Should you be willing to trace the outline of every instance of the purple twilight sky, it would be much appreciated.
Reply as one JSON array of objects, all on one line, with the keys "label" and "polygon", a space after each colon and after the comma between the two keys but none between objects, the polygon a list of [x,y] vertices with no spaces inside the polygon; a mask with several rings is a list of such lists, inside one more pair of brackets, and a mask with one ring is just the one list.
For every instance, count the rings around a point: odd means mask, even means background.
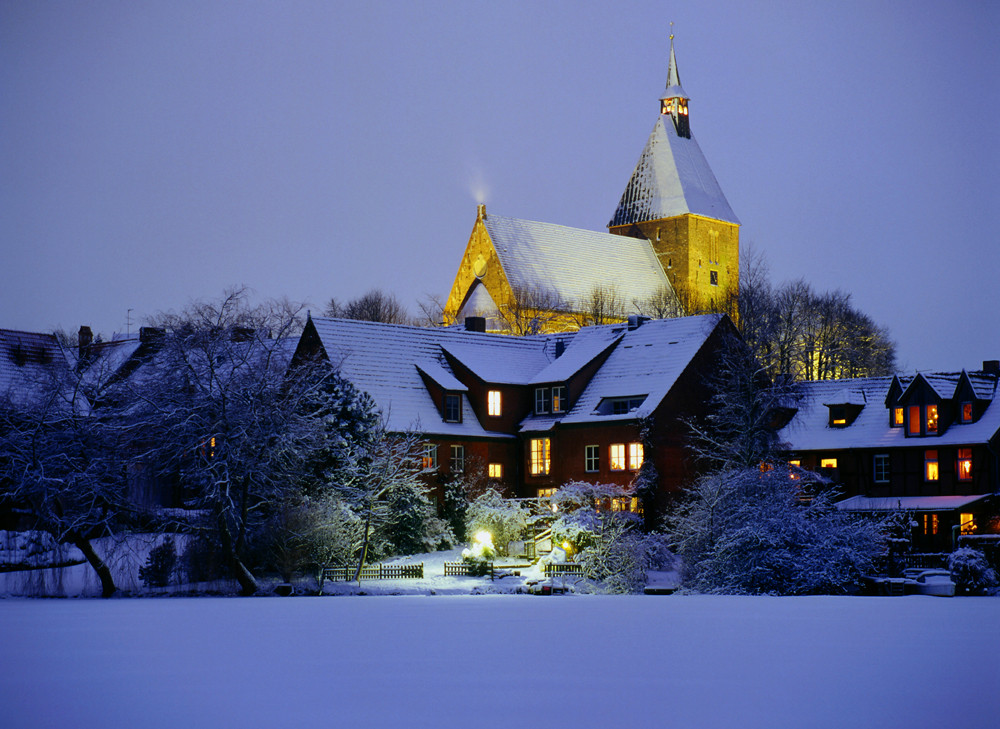
[{"label": "purple twilight sky", "polygon": [[681,79],[691,97],[692,129],[742,225],[741,238],[766,255],[775,282],[803,277],[819,290],[842,288],[895,338],[903,369],[978,367],[983,359],[1000,358],[1000,247],[994,218],[999,210],[1000,4],[993,2],[644,2],[90,2],[2,1],[0,9],[0,327],[43,331],[89,324],[107,336],[156,313],[245,283],[261,297],[287,296],[321,309],[329,297],[352,298],[375,286],[393,291],[412,309],[425,293],[447,295],[481,198],[498,214],[603,231],[655,122],[667,69],[669,21],[673,21]]}]

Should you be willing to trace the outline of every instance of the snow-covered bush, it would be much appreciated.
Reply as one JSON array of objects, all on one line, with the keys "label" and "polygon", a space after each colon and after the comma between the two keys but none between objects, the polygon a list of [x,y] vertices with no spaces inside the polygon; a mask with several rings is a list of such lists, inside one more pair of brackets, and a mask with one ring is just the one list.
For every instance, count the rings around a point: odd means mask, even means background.
[{"label": "snow-covered bush", "polygon": [[489,533],[500,554],[506,554],[508,543],[522,536],[527,526],[528,516],[526,512],[519,504],[504,499],[500,493],[493,489],[489,489],[471,502],[466,512],[466,533],[475,534],[483,530]]},{"label": "snow-covered bush", "polygon": [[483,576],[489,573],[492,567],[492,563],[496,556],[497,550],[492,540],[492,535],[484,530],[475,534],[472,545],[462,551],[462,561],[469,565],[469,574],[473,576]]},{"label": "snow-covered bush", "polygon": [[794,480],[788,470],[776,467],[765,472],[757,468],[713,473],[701,479],[689,490],[687,503],[671,518],[673,543],[684,561],[683,576],[685,586],[703,592],[746,594],[834,594],[846,592],[871,570],[873,561],[884,549],[879,523],[869,519],[857,519],[835,509],[829,495],[800,472]]},{"label": "snow-covered bush", "polygon": [[972,548],[964,547],[956,550],[949,556],[948,567],[956,586],[956,591],[963,594],[974,595],[992,594],[998,584],[997,574],[989,565],[985,555],[980,551]]}]

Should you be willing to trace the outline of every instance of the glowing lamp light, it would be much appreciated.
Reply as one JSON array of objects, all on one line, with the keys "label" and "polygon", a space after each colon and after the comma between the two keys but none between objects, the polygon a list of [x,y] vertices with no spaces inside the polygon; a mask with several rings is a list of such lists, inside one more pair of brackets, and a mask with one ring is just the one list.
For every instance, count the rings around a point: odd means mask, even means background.
[{"label": "glowing lamp light", "polygon": [[492,536],[490,532],[483,530],[478,532],[474,535],[474,539],[476,542],[485,546],[492,546]]}]

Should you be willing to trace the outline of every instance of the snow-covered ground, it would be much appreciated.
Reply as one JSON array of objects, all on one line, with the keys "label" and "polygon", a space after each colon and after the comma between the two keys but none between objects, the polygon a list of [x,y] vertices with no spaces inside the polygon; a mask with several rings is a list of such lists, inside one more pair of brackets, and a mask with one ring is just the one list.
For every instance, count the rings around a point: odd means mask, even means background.
[{"label": "snow-covered ground", "polygon": [[4,669],[0,684],[0,725],[23,727],[463,727],[563,726],[574,727],[890,727],[989,726],[995,719],[1000,677],[1000,601],[994,598],[870,597],[564,596],[486,595],[476,596],[430,595],[370,597],[172,598],[97,600],[0,600],[0,646]]}]

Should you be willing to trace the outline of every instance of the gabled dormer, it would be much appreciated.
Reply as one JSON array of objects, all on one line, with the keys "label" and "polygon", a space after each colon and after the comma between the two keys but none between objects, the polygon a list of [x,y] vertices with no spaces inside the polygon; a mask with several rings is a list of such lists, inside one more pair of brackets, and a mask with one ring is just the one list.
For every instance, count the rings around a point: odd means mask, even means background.
[{"label": "gabled dormer", "polygon": [[864,391],[844,389],[834,395],[823,403],[829,410],[828,426],[835,428],[845,428],[852,424],[860,414],[866,405],[866,397]]},{"label": "gabled dormer", "polygon": [[950,400],[945,398],[939,390],[923,373],[918,373],[898,398],[895,406],[902,408],[906,437],[936,436],[945,431],[951,418],[945,416],[950,414]]},{"label": "gabled dormer", "polygon": [[992,390],[991,383],[988,378],[979,373],[972,375],[967,371],[963,369],[959,377],[954,399],[955,405],[955,422],[959,424],[969,424],[978,421],[989,406],[992,400]]},{"label": "gabled dormer", "polygon": [[426,360],[414,364],[428,392],[444,422],[457,423],[462,422],[463,398],[468,392],[468,388],[443,367],[440,363],[430,360]]},{"label": "gabled dormer", "polygon": [[885,401],[885,405],[888,410],[889,414],[890,427],[897,428],[901,428],[905,426],[905,408],[899,403],[899,399],[905,389],[898,375],[894,375],[890,384]]}]

